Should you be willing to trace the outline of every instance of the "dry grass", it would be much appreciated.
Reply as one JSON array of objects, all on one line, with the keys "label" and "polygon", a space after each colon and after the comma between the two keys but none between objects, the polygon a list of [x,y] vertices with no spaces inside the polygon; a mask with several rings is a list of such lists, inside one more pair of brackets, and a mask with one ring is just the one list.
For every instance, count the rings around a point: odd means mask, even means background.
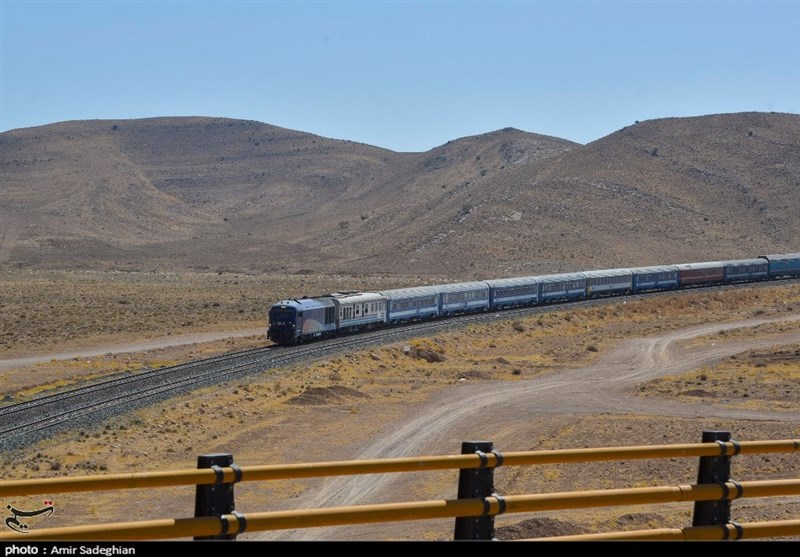
[{"label": "dry grass", "polygon": [[[712,400],[717,404],[746,408],[763,408],[793,410],[797,408],[800,379],[800,345],[790,345],[774,350],[753,350],[726,358],[716,365],[702,368],[689,373],[661,378],[644,384],[639,391],[645,394],[687,398],[697,400]],[[800,330],[800,323],[796,322],[789,326],[781,326],[779,330]]]}]

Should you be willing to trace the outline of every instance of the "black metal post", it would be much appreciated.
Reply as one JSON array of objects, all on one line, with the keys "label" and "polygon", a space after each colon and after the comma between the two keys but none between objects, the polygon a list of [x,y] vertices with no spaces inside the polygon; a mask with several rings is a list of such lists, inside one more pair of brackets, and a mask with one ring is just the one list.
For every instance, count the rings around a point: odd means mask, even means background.
[{"label": "black metal post", "polygon": [[[725,525],[730,521],[730,499],[714,501],[696,501],[694,507],[693,526]],[[730,466],[731,456],[705,456],[700,458],[697,484],[723,484],[730,480]],[[730,442],[731,438],[731,433],[727,431],[702,431],[702,443]]]},{"label": "black metal post", "polygon": [[[492,495],[494,491],[494,469],[484,467],[473,469],[463,469],[459,471],[458,492],[458,499],[465,499],[474,498],[483,499]],[[485,516],[461,517],[455,519],[454,540],[492,540],[494,536],[494,516],[489,515]],[[493,442],[463,442],[461,454],[481,454],[490,453],[493,449]]]},{"label": "black metal post", "polygon": [[[195,517],[202,517],[213,516],[220,517],[226,514],[230,514],[235,509],[234,492],[234,483],[221,483],[221,468],[230,467],[233,463],[233,455],[228,453],[218,453],[198,456],[197,469],[217,468],[219,481],[215,484],[196,485]],[[196,537],[195,540],[234,540],[236,535],[223,534],[225,535]]]}]

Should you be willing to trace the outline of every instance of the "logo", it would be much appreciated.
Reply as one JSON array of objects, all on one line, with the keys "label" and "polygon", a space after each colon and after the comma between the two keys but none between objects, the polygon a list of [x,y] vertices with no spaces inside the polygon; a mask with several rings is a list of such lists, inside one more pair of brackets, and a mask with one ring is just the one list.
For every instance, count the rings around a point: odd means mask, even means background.
[{"label": "logo", "polygon": [[49,500],[43,501],[44,507],[31,511],[27,511],[15,508],[11,505],[7,505],[7,510],[12,514],[5,519],[5,525],[9,528],[19,533],[29,533],[29,525],[22,520],[40,516],[49,516],[53,514],[54,510],[53,501]]}]

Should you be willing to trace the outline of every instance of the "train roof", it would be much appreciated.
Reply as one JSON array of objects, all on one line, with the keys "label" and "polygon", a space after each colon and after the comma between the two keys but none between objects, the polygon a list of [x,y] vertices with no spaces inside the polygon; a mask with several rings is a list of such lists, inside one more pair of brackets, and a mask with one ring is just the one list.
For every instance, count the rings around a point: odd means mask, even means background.
[{"label": "train roof", "polygon": [[346,292],[336,292],[329,294],[329,297],[333,299],[335,303],[359,303],[379,301],[385,300],[384,296],[375,292],[361,292],[350,291]]},{"label": "train roof", "polygon": [[515,277],[513,278],[497,279],[487,280],[486,282],[489,286],[494,287],[523,286],[526,285],[538,284],[539,280],[539,277]]},{"label": "train roof", "polygon": [[639,267],[630,269],[633,274],[652,274],[656,273],[677,272],[677,265],[661,265],[659,266]]},{"label": "train roof", "polygon": [[800,253],[791,253],[787,254],[778,254],[760,256],[770,261],[781,261],[796,260],[800,260]]},{"label": "train roof", "polygon": [[676,265],[679,271],[684,270],[715,269],[720,268],[724,265],[722,261],[714,261],[710,262],[685,263]]},{"label": "train roof", "polygon": [[537,277],[535,277],[539,282],[544,283],[548,283],[568,281],[581,280],[585,280],[586,277],[584,273],[580,272],[574,273],[565,273],[549,275],[545,275]]},{"label": "train roof", "polygon": [[419,286],[417,287],[412,287],[386,290],[377,292],[380,294],[390,299],[395,299],[408,297],[425,296],[429,296],[438,294],[438,289],[434,286]]},{"label": "train roof", "polygon": [[633,273],[631,269],[625,268],[618,268],[616,269],[607,269],[601,270],[587,271],[583,273],[587,278],[603,278],[608,277],[627,276],[632,277]]},{"label": "train roof", "polygon": [[439,285],[436,286],[437,291],[441,293],[446,292],[456,292],[474,290],[489,288],[487,282],[483,281],[473,281],[471,282],[453,283],[449,284]]},{"label": "train roof", "polygon": [[728,260],[720,262],[724,265],[765,265],[768,263],[762,258],[751,258],[753,259],[733,260]]},{"label": "train roof", "polygon": [[298,299],[284,300],[278,302],[272,306],[272,308],[281,307],[292,307],[299,310],[305,310],[316,309],[334,306],[334,302],[329,298],[325,297],[317,298],[309,298],[306,297]]}]

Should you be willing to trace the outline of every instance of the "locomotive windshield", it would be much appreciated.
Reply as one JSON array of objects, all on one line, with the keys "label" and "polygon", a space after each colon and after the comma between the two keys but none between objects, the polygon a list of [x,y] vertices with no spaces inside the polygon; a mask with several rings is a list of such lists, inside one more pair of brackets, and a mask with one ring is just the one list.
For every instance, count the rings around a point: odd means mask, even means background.
[{"label": "locomotive windshield", "polygon": [[269,317],[270,323],[278,325],[288,323],[294,323],[296,311],[295,308],[284,306],[274,306],[270,311]]}]

